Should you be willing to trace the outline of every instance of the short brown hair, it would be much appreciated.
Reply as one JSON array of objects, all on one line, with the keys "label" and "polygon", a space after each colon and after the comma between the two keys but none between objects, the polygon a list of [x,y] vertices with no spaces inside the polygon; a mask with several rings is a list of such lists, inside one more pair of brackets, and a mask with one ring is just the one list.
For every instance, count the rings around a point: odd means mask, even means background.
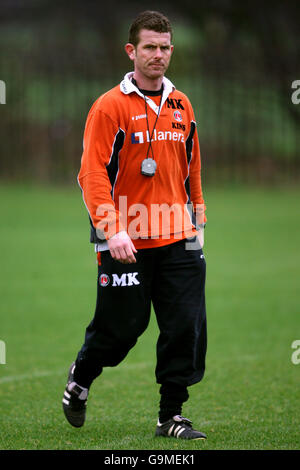
[{"label": "short brown hair", "polygon": [[172,40],[172,28],[169,19],[160,12],[147,10],[139,14],[133,22],[130,28],[129,33],[129,42],[135,46],[137,46],[139,39],[139,32],[144,29],[155,31],[161,33],[169,32]]}]

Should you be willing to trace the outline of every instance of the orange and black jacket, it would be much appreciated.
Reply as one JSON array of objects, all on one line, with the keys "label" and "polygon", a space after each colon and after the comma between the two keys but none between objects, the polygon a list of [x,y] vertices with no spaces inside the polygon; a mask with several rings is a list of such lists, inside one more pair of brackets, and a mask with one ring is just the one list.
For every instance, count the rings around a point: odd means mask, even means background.
[{"label": "orange and black jacket", "polygon": [[[206,223],[205,208],[201,184],[201,173],[200,151],[195,119],[192,107],[186,95],[176,89],[167,78],[163,78],[163,92],[161,96],[144,96],[132,81],[133,72],[129,72],[120,84],[98,98],[90,109],[87,119],[84,133],[83,152],[78,180],[89,215],[91,226],[91,242],[99,246],[116,233],[125,229],[132,238],[136,248],[145,248],[169,243],[196,233],[197,223]],[[154,176],[146,176],[141,173],[141,163],[147,157],[154,157],[157,167]],[[171,215],[163,220],[163,211],[172,208]],[[149,141],[156,119],[157,120],[149,150]],[[154,208],[159,215],[153,218]]]}]

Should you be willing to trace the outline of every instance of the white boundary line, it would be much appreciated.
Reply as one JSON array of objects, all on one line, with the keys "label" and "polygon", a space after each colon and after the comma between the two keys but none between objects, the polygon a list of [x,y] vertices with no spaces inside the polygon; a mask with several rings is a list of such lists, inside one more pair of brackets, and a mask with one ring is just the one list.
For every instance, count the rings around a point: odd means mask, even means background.
[{"label": "white boundary line", "polygon": [[[0,384],[20,381],[24,381],[32,379],[46,377],[56,375],[60,375],[67,374],[67,368],[58,370],[50,371],[36,371],[29,373],[17,375],[5,376],[0,379]],[[140,362],[142,363],[125,364],[121,364],[117,366],[119,370],[126,369],[124,370],[137,369],[141,369],[154,365],[150,362]],[[104,369],[105,373],[117,368],[115,367],[105,367]]]},{"label": "white boundary line", "polygon": [[63,373],[67,373],[66,372],[65,368],[64,371],[60,370],[61,371],[38,371],[30,373],[17,375],[13,375],[0,378],[0,384],[19,381],[27,380],[35,378],[39,378],[54,375],[59,375]]}]

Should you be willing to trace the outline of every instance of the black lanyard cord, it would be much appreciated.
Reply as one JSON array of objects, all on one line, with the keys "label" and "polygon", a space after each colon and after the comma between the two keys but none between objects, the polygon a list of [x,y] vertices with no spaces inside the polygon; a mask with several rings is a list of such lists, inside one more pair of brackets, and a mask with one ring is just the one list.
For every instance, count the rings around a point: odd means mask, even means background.
[{"label": "black lanyard cord", "polygon": [[144,94],[145,104],[145,109],[146,117],[147,127],[149,138],[149,144],[147,152],[147,159],[151,147],[152,158],[154,161],[154,155],[152,145],[152,140],[155,128],[157,123],[161,108],[162,99],[162,95],[161,93],[161,97],[157,115],[153,128],[151,135],[150,137],[150,131],[148,118],[147,101],[145,96]]}]

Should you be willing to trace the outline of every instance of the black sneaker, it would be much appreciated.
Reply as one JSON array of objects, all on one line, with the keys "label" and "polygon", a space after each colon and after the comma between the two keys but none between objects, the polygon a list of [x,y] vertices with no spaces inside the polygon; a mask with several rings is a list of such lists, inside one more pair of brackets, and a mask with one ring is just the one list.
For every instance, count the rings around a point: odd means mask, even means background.
[{"label": "black sneaker", "polygon": [[71,425],[75,427],[80,427],[84,425],[86,414],[86,406],[88,394],[88,389],[80,386],[73,379],[74,375],[75,363],[72,363],[71,368],[70,366],[68,377],[68,381],[65,389],[63,398],[62,402],[64,414],[65,414],[66,418]]},{"label": "black sneaker", "polygon": [[155,435],[158,436],[170,437],[174,437],[182,439],[196,440],[201,439],[206,439],[206,435],[199,431],[194,430],[192,427],[192,423],[190,420],[179,415],[177,415],[172,418],[164,423],[161,423],[158,421],[156,430]]}]

